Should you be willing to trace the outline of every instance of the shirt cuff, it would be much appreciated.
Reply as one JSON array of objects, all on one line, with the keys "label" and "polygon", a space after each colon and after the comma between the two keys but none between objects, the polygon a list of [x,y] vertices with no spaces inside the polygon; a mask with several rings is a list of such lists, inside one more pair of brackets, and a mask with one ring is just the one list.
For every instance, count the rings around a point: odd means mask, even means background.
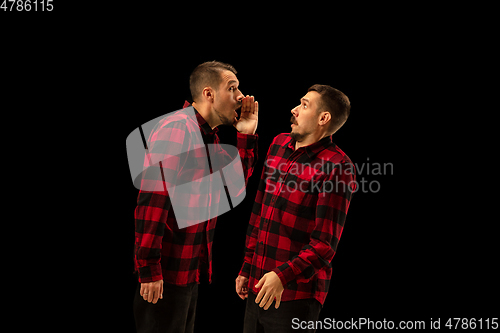
[{"label": "shirt cuff", "polygon": [[244,277],[249,278],[250,274],[250,264],[246,262],[245,262],[242,267],[238,275],[240,275]]},{"label": "shirt cuff", "polygon": [[238,132],[237,133],[237,148],[242,149],[254,149],[258,138],[258,134],[245,134]]},{"label": "shirt cuff", "polygon": [[139,280],[140,283],[145,283],[158,281],[163,279],[161,269],[161,265],[159,264],[155,264],[155,265],[140,267],[138,268]]},{"label": "shirt cuff", "polygon": [[288,263],[285,263],[280,266],[272,270],[273,271],[277,274],[280,279],[283,286],[284,287],[285,287],[290,283],[296,279],[296,276],[292,268]]}]

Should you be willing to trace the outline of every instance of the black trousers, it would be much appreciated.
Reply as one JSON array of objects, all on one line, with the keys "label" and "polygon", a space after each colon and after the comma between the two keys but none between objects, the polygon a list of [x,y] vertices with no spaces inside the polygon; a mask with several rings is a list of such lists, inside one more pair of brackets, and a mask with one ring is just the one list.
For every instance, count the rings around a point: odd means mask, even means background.
[{"label": "black trousers", "polygon": [[137,333],[192,333],[194,329],[196,306],[198,295],[198,284],[192,284],[186,287],[178,286],[166,283],[163,284],[163,299],[158,299],[156,304],[150,303],[144,300],[140,295],[140,284],[139,282],[134,301],[134,314],[136,325]]},{"label": "black trousers", "polygon": [[247,301],[244,322],[244,333],[279,333],[316,332],[312,329],[299,330],[301,329],[293,329],[292,320],[296,318],[301,321],[314,321],[318,320],[321,309],[321,303],[314,299],[309,299],[281,302],[280,307],[275,310],[275,300],[268,310],[265,310],[255,303],[256,295],[249,291]]}]

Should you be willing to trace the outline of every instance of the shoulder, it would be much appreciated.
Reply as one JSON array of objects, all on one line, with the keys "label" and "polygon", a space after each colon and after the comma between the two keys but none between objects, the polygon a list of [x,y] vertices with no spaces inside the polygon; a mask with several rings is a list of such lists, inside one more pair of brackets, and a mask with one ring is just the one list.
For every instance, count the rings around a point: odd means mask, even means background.
[{"label": "shoulder", "polygon": [[274,138],[269,147],[268,154],[269,155],[275,155],[279,154],[280,149],[281,149],[286,146],[291,139],[289,133],[282,133],[274,137]]},{"label": "shoulder", "polygon": [[272,144],[283,145],[285,142],[290,141],[290,133],[282,133],[278,135],[273,139]]},{"label": "shoulder", "polygon": [[354,165],[351,160],[345,152],[339,148],[336,144],[332,143],[330,146],[325,149],[319,154],[318,153],[318,157],[323,163],[324,167],[328,166],[328,170],[340,169],[338,170],[349,170],[349,175],[355,176],[355,169]]},{"label": "shoulder", "polygon": [[199,134],[199,129],[193,108],[192,107],[168,113],[168,114],[158,120],[151,132],[150,141],[158,141],[156,140],[175,142],[185,144],[197,139],[202,135]]},{"label": "shoulder", "polygon": [[333,158],[337,161],[337,164],[348,164],[352,165],[352,161],[351,160],[345,152],[340,149],[336,144],[335,147],[331,150]]},{"label": "shoulder", "polygon": [[159,121],[160,128],[180,128],[188,130],[197,129],[198,125],[193,107],[189,107],[184,109],[172,112],[168,114]]}]

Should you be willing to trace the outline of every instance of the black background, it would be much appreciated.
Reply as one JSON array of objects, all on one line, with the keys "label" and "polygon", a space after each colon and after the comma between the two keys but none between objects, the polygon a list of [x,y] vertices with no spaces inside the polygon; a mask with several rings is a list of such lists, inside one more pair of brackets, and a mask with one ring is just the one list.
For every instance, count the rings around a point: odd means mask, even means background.
[{"label": "black background", "polygon": [[[289,132],[290,111],[313,83],[328,84],[341,90],[349,97],[352,104],[351,116],[342,129],[334,135],[334,142],[350,156],[354,163],[365,166],[357,181],[365,180],[365,193],[359,191],[353,197],[343,234],[333,261],[333,275],[329,293],[320,317],[341,320],[363,317],[375,320],[424,320],[428,326],[430,318],[485,316],[494,310],[487,303],[494,294],[491,289],[493,279],[492,244],[475,241],[475,233],[464,215],[457,218],[443,210],[449,189],[443,183],[447,173],[438,171],[427,133],[419,130],[422,113],[413,101],[418,97],[418,86],[407,81],[419,68],[405,67],[405,59],[396,60],[383,56],[366,58],[320,51],[303,54],[307,47],[299,42],[288,50],[264,50],[265,45],[255,46],[258,51],[251,56],[240,52],[197,52],[191,49],[174,56],[175,68],[158,55],[134,73],[141,84],[131,86],[125,113],[117,110],[116,117],[120,118],[117,147],[135,127],[153,118],[180,107],[185,99],[189,99],[188,78],[191,70],[202,61],[217,60],[230,63],[237,69],[241,92],[256,96],[260,106],[258,126],[260,158],[248,186],[246,200],[232,211],[219,217],[214,242],[213,283],[200,285],[196,329],[200,332],[216,321],[230,321],[237,333],[243,320],[245,303],[234,292],[234,281],[241,266],[245,234],[256,188],[266,152],[273,137],[282,132]],[[116,161],[117,174],[122,181],[116,218],[121,240],[116,251],[124,283],[123,310],[131,315],[131,303],[136,281],[130,274],[132,268],[133,212],[137,192],[129,179],[124,146]],[[236,130],[229,127],[220,127],[221,142],[235,144]],[[384,175],[373,175],[373,167],[388,163],[393,166]],[[377,192],[367,191],[370,183]]]},{"label": "black background", "polygon": [[[31,112],[16,123],[18,137],[33,125],[45,142],[35,149],[44,152],[51,177],[38,185],[44,192],[27,201],[45,202],[41,217],[49,210],[52,221],[41,226],[49,236],[43,240],[48,249],[40,254],[49,283],[45,289],[51,299],[65,295],[62,305],[45,316],[50,323],[74,316],[73,324],[111,332],[134,332],[132,305],[137,282],[133,272],[134,212],[138,190],[133,187],[127,161],[125,141],[129,133],[146,121],[178,109],[189,96],[189,73],[202,61],[217,60],[232,64],[237,69],[241,92],[255,96],[260,105],[258,130],[260,158],[249,182],[245,201],[218,219],[214,242],[213,283],[200,285],[196,323],[197,333],[215,325],[227,332],[241,332],[245,303],[236,296],[233,283],[241,266],[246,229],[265,155],[273,136],[290,130],[290,111],[313,83],[327,84],[342,90],[350,99],[352,107],[348,122],[334,136],[334,142],[357,164],[392,163],[393,174],[380,175],[358,174],[358,181],[379,182],[378,193],[355,193],[333,263],[333,274],[329,292],[320,317],[341,320],[364,317],[374,320],[426,320],[451,317],[494,317],[498,296],[498,253],[494,219],[478,216],[481,207],[472,204],[472,199],[484,196],[479,185],[467,190],[460,184],[481,182],[468,158],[448,152],[451,145],[465,146],[459,137],[451,137],[448,130],[454,124],[437,120],[455,111],[443,109],[445,79],[443,73],[449,58],[436,51],[441,41],[433,42],[423,30],[401,27],[402,18],[394,22],[380,19],[335,26],[328,24],[342,17],[355,20],[357,13],[336,14],[319,26],[321,19],[306,20],[305,11],[279,22],[267,11],[259,18],[255,9],[246,9],[251,20],[241,21],[222,13],[200,19],[191,13],[159,8],[160,16],[137,4],[83,10],[56,2],[55,13],[1,14],[5,29],[3,44],[4,96],[13,98],[12,113]],[[223,143],[235,144],[236,129],[222,126],[218,134]],[[65,233],[63,238],[52,239],[54,233]],[[83,303],[92,305],[81,311]]]}]

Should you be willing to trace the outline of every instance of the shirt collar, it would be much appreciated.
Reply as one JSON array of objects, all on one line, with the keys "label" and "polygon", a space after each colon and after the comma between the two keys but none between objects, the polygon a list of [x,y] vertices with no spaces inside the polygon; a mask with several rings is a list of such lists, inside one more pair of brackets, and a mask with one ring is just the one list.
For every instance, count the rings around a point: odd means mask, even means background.
[{"label": "shirt collar", "polygon": [[[210,126],[194,107],[193,107],[200,128],[203,132],[203,134],[208,135],[212,135],[218,132],[218,128],[216,126],[213,130]],[[183,108],[190,106],[190,102],[185,101]]]},{"label": "shirt collar", "polygon": [[[330,146],[335,144],[332,141],[332,136],[327,136],[314,143],[304,147],[298,148],[300,149],[304,149],[309,158],[312,159],[320,152]],[[285,148],[287,147],[293,149],[291,150],[295,150],[295,145],[296,141],[289,136],[287,140],[283,143],[282,147]]]}]

